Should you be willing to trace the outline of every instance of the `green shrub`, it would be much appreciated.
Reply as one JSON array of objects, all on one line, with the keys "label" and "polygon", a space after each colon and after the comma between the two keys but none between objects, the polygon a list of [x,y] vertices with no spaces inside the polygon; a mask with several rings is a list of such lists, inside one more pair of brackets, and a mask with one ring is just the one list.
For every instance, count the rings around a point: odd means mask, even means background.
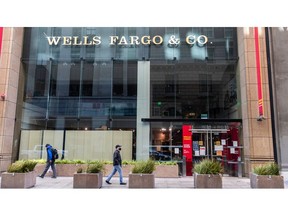
[{"label": "green shrub", "polygon": [[83,160],[74,160],[64,159],[62,160],[57,160],[56,159],[55,164],[84,164],[87,162]]},{"label": "green shrub", "polygon": [[109,165],[113,164],[113,161],[104,161],[104,164],[111,164]]},{"label": "green shrub", "polygon": [[21,161],[17,161],[11,164],[8,169],[7,172],[12,173],[24,173],[33,171],[37,163],[37,161],[35,160],[19,160]]},{"label": "green shrub", "polygon": [[136,161],[134,166],[132,170],[132,173],[140,173],[151,174],[155,169],[155,162],[152,160],[149,160],[145,161]]},{"label": "green shrub", "polygon": [[269,163],[267,164],[258,166],[254,168],[253,172],[258,175],[280,175],[280,170],[279,166],[275,163]]},{"label": "green shrub", "polygon": [[89,162],[86,170],[86,173],[98,173],[103,171],[104,169],[104,163],[101,161],[95,161],[91,162],[93,163]]},{"label": "green shrub", "polygon": [[156,164],[157,165],[177,165],[177,161],[159,161],[155,162]]},{"label": "green shrub", "polygon": [[32,161],[36,161],[38,165],[39,164],[45,164],[46,162],[46,160],[44,159],[36,159]]},{"label": "green shrub", "polygon": [[194,166],[194,172],[198,173],[199,174],[219,174],[223,172],[223,168],[220,162],[218,161],[208,159],[204,159],[199,163]]},{"label": "green shrub", "polygon": [[122,163],[122,165],[135,165],[136,163],[136,161],[134,160],[123,160]]},{"label": "green shrub", "polygon": [[79,167],[81,168],[78,168],[76,172],[78,173],[82,173],[83,172],[83,168]]}]

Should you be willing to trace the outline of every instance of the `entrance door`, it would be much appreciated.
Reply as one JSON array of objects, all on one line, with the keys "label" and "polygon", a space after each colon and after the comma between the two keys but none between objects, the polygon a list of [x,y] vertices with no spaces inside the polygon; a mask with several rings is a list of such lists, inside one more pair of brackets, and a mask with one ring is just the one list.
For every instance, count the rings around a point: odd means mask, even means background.
[{"label": "entrance door", "polygon": [[242,147],[238,141],[238,128],[218,129],[198,129],[194,128],[192,131],[192,137],[193,159],[193,164],[197,163],[206,158],[213,159],[217,160],[221,162],[224,168],[224,173],[234,176],[238,176],[239,172],[238,165],[240,160],[241,163],[241,153],[240,151]]},{"label": "entrance door", "polygon": [[[240,163],[242,164],[241,150],[243,147],[239,141],[238,131],[239,125],[234,126],[194,124],[192,127],[192,165],[206,158],[213,159],[220,161],[224,168],[224,173],[234,176],[240,176],[238,167],[240,158]],[[183,175],[188,173],[186,168],[186,173],[183,167],[184,166],[183,159],[184,152],[183,147],[183,122],[153,122],[151,125],[151,135],[152,141],[149,147],[149,155],[151,159],[162,161],[176,161],[179,165],[179,174]],[[193,169],[191,168],[189,172]]]},{"label": "entrance door", "polygon": [[221,159],[223,155],[224,145],[224,140],[226,145],[227,133],[228,129],[192,129],[193,151],[193,157],[195,158],[195,162],[204,158],[215,159],[219,158]]}]

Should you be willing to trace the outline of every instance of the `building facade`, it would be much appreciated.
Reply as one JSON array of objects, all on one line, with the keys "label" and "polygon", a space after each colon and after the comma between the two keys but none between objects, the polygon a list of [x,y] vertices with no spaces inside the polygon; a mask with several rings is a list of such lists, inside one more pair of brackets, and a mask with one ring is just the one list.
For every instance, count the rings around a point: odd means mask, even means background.
[{"label": "building facade", "polygon": [[122,144],[124,160],[144,160],[150,158],[167,161],[176,160],[180,164],[187,164],[187,175],[193,164],[204,158],[213,158],[222,162],[228,174],[237,175],[244,170],[244,174],[248,175],[254,165],[277,160],[283,169],[287,168],[287,161],[285,145],[285,102],[280,100],[284,90],[279,91],[285,77],[285,30],[279,28],[175,27],[155,28],[144,27],[122,28],[118,27],[76,28],[64,28],[43,27],[39,28],[2,28],[2,45],[0,59],[0,91],[1,95],[0,108],[0,170],[5,171],[11,162],[21,159],[44,158],[43,145],[48,142],[62,151],[62,159],[97,159],[110,160],[113,149],[116,144]]}]

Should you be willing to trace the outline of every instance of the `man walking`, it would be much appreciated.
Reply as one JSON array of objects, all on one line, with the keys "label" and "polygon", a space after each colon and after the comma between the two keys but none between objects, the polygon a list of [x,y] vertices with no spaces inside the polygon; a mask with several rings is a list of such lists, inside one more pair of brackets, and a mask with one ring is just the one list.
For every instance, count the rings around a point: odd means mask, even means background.
[{"label": "man walking", "polygon": [[113,158],[113,169],[110,175],[107,177],[106,182],[107,184],[111,184],[110,179],[111,181],[111,179],[116,173],[118,170],[120,181],[120,185],[125,185],[127,184],[123,182],[122,167],[122,161],[120,153],[121,149],[121,145],[117,145],[115,146],[116,150],[114,151]]},{"label": "man walking", "polygon": [[50,144],[46,144],[45,146],[47,151],[47,157],[46,166],[43,172],[39,177],[44,178],[44,177],[48,170],[50,166],[51,166],[53,173],[53,174],[52,178],[56,178],[55,161],[55,160],[52,150],[52,146]]}]

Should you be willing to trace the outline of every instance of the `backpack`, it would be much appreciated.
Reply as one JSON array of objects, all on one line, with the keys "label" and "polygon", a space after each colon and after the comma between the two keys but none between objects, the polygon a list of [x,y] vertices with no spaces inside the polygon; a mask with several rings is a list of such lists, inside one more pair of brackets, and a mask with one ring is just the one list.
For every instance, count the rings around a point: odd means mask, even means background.
[{"label": "backpack", "polygon": [[57,149],[53,148],[52,149],[52,155],[53,159],[58,159],[59,157],[59,155]]}]

